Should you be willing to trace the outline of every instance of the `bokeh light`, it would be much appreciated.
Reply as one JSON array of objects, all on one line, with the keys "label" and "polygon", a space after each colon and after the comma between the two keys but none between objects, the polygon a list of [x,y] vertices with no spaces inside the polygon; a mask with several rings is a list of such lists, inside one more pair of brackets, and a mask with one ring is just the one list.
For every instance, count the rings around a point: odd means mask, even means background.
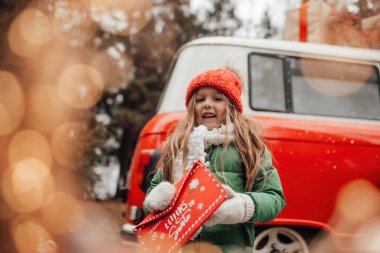
[{"label": "bokeh light", "polygon": [[371,219],[379,213],[380,209],[380,194],[377,188],[371,183],[364,180],[360,179],[351,182],[346,185],[339,191],[337,201],[337,208],[339,212],[343,214],[345,219],[356,221],[362,221],[366,220]]},{"label": "bokeh light", "polygon": [[133,61],[125,54],[125,50],[124,45],[118,44],[114,46],[95,54],[91,60],[90,65],[99,71],[99,72],[103,78],[105,86],[105,89],[116,89],[125,88],[129,80],[133,77],[134,71]]},{"label": "bokeh light", "polygon": [[80,64],[76,64],[68,67],[62,74],[59,81],[59,97],[69,106],[78,109],[86,109],[91,107],[96,104],[101,97],[103,90],[104,86],[102,78],[98,71],[91,67],[86,65]]},{"label": "bokeh light", "polygon": [[49,42],[51,38],[51,34],[50,23],[49,18],[42,12],[36,9],[29,8],[24,10],[19,17],[20,21],[20,34],[23,40],[34,45],[44,45]]},{"label": "bokeh light", "polygon": [[358,230],[354,239],[353,245],[358,251],[356,252],[380,252],[379,246],[380,238],[380,217],[377,217],[377,218],[370,221],[371,222],[364,223],[362,227]]},{"label": "bokeh light", "polygon": [[83,146],[84,145],[83,140],[84,134],[86,133],[87,127],[83,123],[77,122],[67,122],[58,127],[54,132],[52,138],[52,146],[53,154],[55,158],[59,164],[66,168],[73,169],[77,169],[79,165],[79,160],[82,158]]},{"label": "bokeh light", "polygon": [[38,58],[31,58],[26,60],[26,68],[23,72],[30,77],[34,84],[56,85],[58,78],[62,72],[65,66],[70,64],[78,63],[84,51],[78,50],[74,50],[77,52],[73,52],[73,49],[69,46],[56,40],[54,40],[41,53]]},{"label": "bokeh light", "polygon": [[35,158],[42,162],[49,168],[51,168],[53,160],[52,154],[49,143],[44,136],[40,133],[36,131],[32,130],[25,130],[16,133],[13,137],[10,143],[8,150],[8,154],[9,162],[12,164],[16,163],[28,158]]},{"label": "bokeh light", "polygon": [[145,1],[137,0],[92,0],[91,13],[91,17],[97,22],[103,30],[113,34],[120,35],[125,35],[138,33],[147,23],[150,20],[151,16],[152,3],[151,0],[143,0]]},{"label": "bokeh light", "polygon": [[66,193],[62,192],[56,192],[49,197],[44,203],[40,210],[43,223],[48,230],[49,231],[54,234],[65,234],[71,232],[73,233],[79,230],[83,225],[85,220],[83,208],[78,200]]},{"label": "bokeh light", "polygon": [[24,112],[24,97],[22,89],[18,81],[15,76],[11,73],[7,71],[0,71],[0,126],[0,136],[8,135],[14,132],[18,127],[22,119]]},{"label": "bokeh light", "polygon": [[52,237],[48,231],[44,228],[39,220],[31,216],[27,215],[21,215],[14,220],[12,224],[12,233],[13,237],[18,253],[38,253],[45,252],[54,253],[58,252],[58,248]]},{"label": "bokeh light", "polygon": [[33,211],[39,208],[46,197],[49,194],[54,190],[54,183],[49,170],[46,165],[36,159],[25,159],[9,167],[3,172],[1,180],[1,188],[4,199],[12,209],[19,213],[25,213]]},{"label": "bokeh light", "polygon": [[[354,93],[364,86],[372,72],[372,67],[369,65],[356,64],[340,62],[332,62],[327,61],[323,62],[305,58],[300,61],[302,74],[308,82],[309,85],[315,90],[323,94],[330,96],[345,96]],[[324,81],[321,81],[322,77]]]},{"label": "bokeh light", "polygon": [[26,121],[27,125],[34,129],[42,131],[52,131],[57,127],[65,120],[67,120],[70,115],[70,111],[68,107],[59,99],[58,92],[58,88],[54,86],[45,84],[36,84],[29,87],[27,91],[26,116]]},{"label": "bokeh light", "polygon": [[23,57],[33,57],[39,54],[45,45],[49,42],[51,38],[51,34],[50,23],[48,17],[42,12],[36,9],[31,8],[27,8],[20,13],[12,23],[9,30],[8,35],[8,41],[10,49],[16,54]]}]

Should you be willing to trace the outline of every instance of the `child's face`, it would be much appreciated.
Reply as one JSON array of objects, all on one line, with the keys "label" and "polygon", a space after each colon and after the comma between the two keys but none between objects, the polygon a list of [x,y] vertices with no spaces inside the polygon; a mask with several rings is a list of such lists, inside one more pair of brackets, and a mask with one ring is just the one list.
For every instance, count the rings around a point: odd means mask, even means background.
[{"label": "child's face", "polygon": [[222,92],[214,88],[208,87],[204,87],[198,89],[195,95],[195,113],[198,125],[205,125],[209,131],[213,129],[213,128],[217,128],[226,122],[226,114],[227,102],[225,97]]}]

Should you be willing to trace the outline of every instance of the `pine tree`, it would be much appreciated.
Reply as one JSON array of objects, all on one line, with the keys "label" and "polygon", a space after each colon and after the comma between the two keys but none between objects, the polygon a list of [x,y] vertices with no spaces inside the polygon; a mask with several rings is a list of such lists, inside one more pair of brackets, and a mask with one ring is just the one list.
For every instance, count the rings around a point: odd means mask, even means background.
[{"label": "pine tree", "polygon": [[264,13],[263,17],[260,24],[256,26],[259,31],[258,34],[259,34],[259,38],[269,39],[277,35],[279,31],[278,32],[278,28],[274,27],[271,20],[269,12],[270,11],[269,8],[267,8]]}]

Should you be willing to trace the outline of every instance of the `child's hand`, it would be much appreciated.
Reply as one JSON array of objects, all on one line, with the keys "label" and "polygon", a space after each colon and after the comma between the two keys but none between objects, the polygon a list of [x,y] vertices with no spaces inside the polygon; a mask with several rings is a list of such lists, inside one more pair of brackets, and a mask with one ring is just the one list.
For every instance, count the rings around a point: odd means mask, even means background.
[{"label": "child's hand", "polygon": [[253,216],[254,212],[254,204],[252,200],[248,195],[240,193],[235,192],[231,187],[224,185],[226,189],[232,196],[232,197],[224,201],[219,207],[203,225],[209,226],[213,226],[217,224],[233,224],[242,223],[247,221]]},{"label": "child's hand", "polygon": [[162,211],[168,208],[170,204],[171,203],[175,193],[175,186],[172,184],[166,181],[159,183],[145,198],[144,205],[149,211],[153,212]]}]

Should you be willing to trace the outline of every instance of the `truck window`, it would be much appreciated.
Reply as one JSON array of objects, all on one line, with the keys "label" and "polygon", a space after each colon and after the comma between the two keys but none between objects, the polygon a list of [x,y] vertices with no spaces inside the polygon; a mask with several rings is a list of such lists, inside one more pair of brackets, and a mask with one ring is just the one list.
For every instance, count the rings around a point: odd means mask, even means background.
[{"label": "truck window", "polygon": [[250,58],[250,95],[251,105],[253,105],[253,108],[260,110],[279,111],[285,111],[286,106],[285,103],[285,96],[283,59],[274,56],[252,55]]},{"label": "truck window", "polygon": [[347,62],[296,57],[256,54],[249,54],[249,77],[250,103],[253,109],[257,110],[274,111],[303,114],[330,116],[352,118],[376,120],[380,120],[380,98],[379,73],[377,67],[372,65],[352,63]]}]

